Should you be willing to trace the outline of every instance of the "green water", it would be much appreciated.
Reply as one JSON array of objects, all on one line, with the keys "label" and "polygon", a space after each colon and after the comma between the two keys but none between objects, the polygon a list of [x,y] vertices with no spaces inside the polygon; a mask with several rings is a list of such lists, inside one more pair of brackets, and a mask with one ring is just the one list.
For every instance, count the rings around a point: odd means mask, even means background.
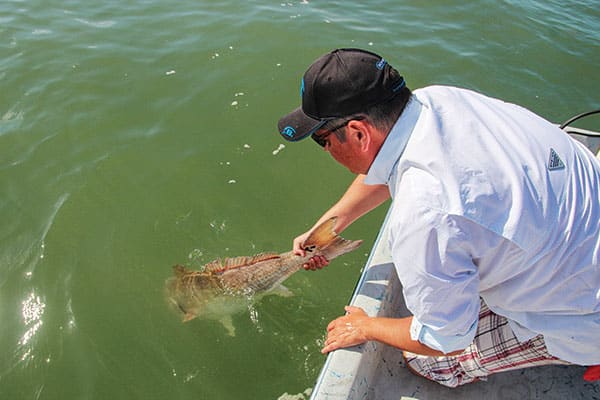
[{"label": "green water", "polygon": [[364,247],[333,262],[324,272],[300,272],[287,281],[294,297],[267,297],[233,320],[237,334],[231,338],[218,322],[197,320],[183,325],[165,304],[162,285],[176,262],[198,267],[218,257],[290,250],[292,238],[309,227],[338,197],[353,177],[310,141],[294,144],[282,143],[276,132],[277,118],[299,104],[299,79],[309,62],[334,47],[363,47],[382,54],[403,73],[411,88],[432,84],[450,84],[468,87],[521,104],[556,122],[599,106],[600,8],[598,1],[508,1],[450,2],[380,1],[376,2],[156,1],[35,1],[0,2],[0,323],[0,399],[276,399],[284,393],[300,393],[313,386],[324,359],[319,350],[328,321],[339,314],[350,295],[386,210],[377,210],[343,232],[345,237],[365,240]]}]

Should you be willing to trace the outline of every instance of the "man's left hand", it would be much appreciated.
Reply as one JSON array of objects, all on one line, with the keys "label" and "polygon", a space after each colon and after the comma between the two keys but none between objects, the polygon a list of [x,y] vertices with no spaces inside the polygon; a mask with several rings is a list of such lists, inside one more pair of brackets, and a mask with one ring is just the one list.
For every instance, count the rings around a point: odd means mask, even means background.
[{"label": "man's left hand", "polygon": [[364,310],[358,307],[346,306],[345,308],[346,314],[330,322],[327,328],[327,337],[325,341],[323,349],[320,351],[324,354],[328,353],[337,349],[358,345],[370,340],[367,334],[368,328],[371,322],[372,318],[368,316]]}]

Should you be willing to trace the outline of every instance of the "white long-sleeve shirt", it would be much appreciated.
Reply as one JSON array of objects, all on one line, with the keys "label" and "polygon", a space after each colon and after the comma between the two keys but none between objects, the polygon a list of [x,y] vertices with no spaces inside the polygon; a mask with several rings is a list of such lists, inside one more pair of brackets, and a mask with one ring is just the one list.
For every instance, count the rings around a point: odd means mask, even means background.
[{"label": "white long-sleeve shirt", "polygon": [[413,97],[390,133],[368,172],[365,184],[388,184],[393,200],[389,221],[391,251],[408,308],[414,314],[410,336],[432,348],[447,352],[464,349],[472,342],[476,331],[481,296],[493,312],[507,317],[520,342],[542,333],[549,352],[558,358],[581,365],[600,365],[600,164],[591,152],[554,125],[521,107],[459,88],[434,86],[414,91]]}]

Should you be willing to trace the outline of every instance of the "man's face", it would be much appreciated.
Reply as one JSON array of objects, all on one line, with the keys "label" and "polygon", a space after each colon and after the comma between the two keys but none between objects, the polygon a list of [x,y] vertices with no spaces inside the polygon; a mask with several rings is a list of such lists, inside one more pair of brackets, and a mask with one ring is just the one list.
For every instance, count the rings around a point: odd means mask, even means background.
[{"label": "man's face", "polygon": [[359,142],[353,136],[355,133],[345,127],[341,129],[346,129],[346,133],[340,130],[335,133],[327,131],[318,132],[317,135],[323,138],[324,145],[323,147],[325,151],[329,152],[334,159],[353,173],[358,174],[366,173],[368,170],[368,165],[365,166],[364,154],[361,150]]}]

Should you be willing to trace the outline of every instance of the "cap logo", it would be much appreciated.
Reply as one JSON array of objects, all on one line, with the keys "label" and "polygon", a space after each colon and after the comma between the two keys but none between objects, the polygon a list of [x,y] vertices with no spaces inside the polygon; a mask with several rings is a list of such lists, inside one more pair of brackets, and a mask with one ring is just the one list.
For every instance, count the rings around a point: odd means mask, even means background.
[{"label": "cap logo", "polygon": [[305,89],[304,77],[303,79],[302,77],[300,89],[300,96],[302,97],[304,93]]},{"label": "cap logo", "polygon": [[377,62],[376,64],[376,68],[380,70],[383,70],[386,64],[387,64],[386,60],[382,58],[382,59]]},{"label": "cap logo", "polygon": [[296,130],[292,127],[291,126],[287,126],[280,132],[284,135],[291,138],[296,134]]},{"label": "cap logo", "polygon": [[403,77],[401,77],[401,81],[394,87],[393,86],[392,90],[394,93],[398,91],[404,87],[405,85],[405,81]]}]

